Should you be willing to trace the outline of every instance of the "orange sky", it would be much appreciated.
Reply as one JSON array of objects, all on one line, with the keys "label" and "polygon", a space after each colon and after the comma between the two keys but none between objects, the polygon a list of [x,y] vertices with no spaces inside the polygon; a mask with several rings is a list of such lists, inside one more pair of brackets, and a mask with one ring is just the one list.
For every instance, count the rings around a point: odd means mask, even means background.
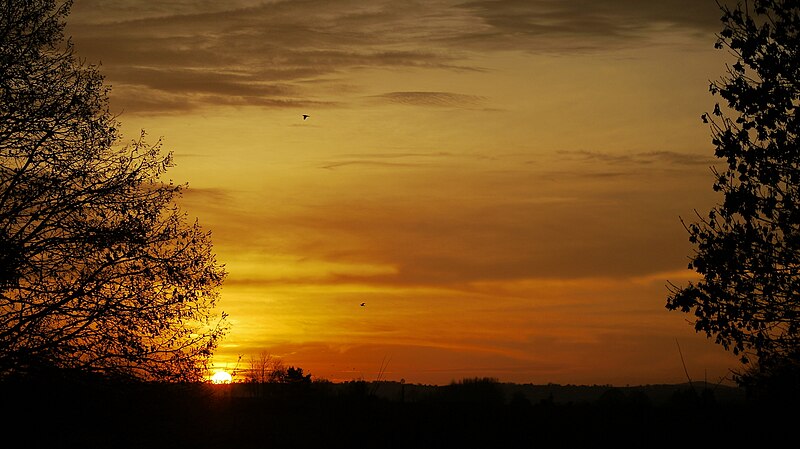
[{"label": "orange sky", "polygon": [[713,49],[719,16],[714,1],[676,0],[645,2],[630,0],[361,1],[211,1],[77,0],[68,22],[79,56],[98,63],[112,88],[111,100],[130,138],[142,128],[176,154],[170,178],[191,184],[183,205],[212,232],[218,256],[229,272],[219,307],[230,314],[232,329],[216,353],[215,364],[232,370],[240,354],[245,361],[264,350],[323,379],[375,379],[385,364],[384,379],[440,384],[471,376],[490,376],[505,381],[620,385],[686,381],[676,338],[692,378],[716,381],[736,365],[735,358],[694,331],[686,315],[664,309],[668,280],[681,285],[693,277],[686,267],[691,250],[679,218],[705,211],[718,199],[711,190],[713,153],[708,130],[698,117],[713,106],[707,85],[724,71],[725,54]]}]

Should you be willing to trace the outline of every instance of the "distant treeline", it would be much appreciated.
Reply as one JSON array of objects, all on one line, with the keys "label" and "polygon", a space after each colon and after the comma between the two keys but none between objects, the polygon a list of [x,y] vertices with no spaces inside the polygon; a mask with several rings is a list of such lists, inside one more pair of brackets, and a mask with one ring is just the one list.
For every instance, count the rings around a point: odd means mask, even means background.
[{"label": "distant treeline", "polygon": [[[573,404],[615,401],[643,401],[652,405],[664,405],[694,397],[700,401],[711,401],[724,404],[741,403],[746,400],[746,392],[743,388],[702,383],[663,384],[617,387],[610,385],[589,385],[531,384],[503,383],[491,378],[468,378],[443,386],[420,384],[410,384],[394,381],[354,381],[340,382],[318,381],[310,382],[306,388],[321,394],[343,396],[355,394],[370,395],[384,400],[404,402],[439,401],[506,403],[526,401],[532,404],[541,403]],[[298,388],[275,382],[239,382],[226,386],[231,397],[245,398],[250,397],[268,397],[280,395]]]},{"label": "distant treeline", "polygon": [[408,385],[397,382],[353,382],[241,383],[221,385],[198,383],[39,383],[0,382],[0,394],[5,405],[4,427],[10,430],[35,428],[22,436],[27,447],[200,448],[225,447],[248,448],[449,448],[569,447],[612,444],[616,447],[654,447],[709,444],[739,447],[744,443],[765,443],[791,416],[780,413],[781,408],[750,402],[740,391],[726,386],[706,390],[694,385],[661,385],[619,388],[599,386],[523,385],[499,383],[489,379],[468,379],[445,386]]}]

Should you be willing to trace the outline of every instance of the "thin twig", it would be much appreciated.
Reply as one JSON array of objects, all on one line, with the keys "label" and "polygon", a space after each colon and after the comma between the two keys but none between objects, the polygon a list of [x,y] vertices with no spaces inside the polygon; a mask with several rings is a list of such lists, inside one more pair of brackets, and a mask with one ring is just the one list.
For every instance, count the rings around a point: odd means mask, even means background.
[{"label": "thin twig", "polygon": [[678,341],[677,338],[675,340],[677,345],[680,357],[683,367],[686,376],[690,387],[692,389],[694,389],[692,381],[688,372],[682,352]]}]

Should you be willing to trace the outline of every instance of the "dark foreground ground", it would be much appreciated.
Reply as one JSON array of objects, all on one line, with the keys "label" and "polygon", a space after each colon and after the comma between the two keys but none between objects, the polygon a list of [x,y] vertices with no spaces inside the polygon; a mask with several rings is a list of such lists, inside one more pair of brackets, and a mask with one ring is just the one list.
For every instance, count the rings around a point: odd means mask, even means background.
[{"label": "dark foreground ground", "polygon": [[628,388],[557,386],[525,386],[484,382],[470,382],[444,387],[430,387],[384,383],[313,384],[159,385],[93,384],[89,385],[1,383],[3,447],[84,448],[522,448],[616,447],[765,447],[782,440],[795,442],[798,408],[792,404],[751,402],[738,389],[722,388],[707,391],[697,386],[653,386]]}]

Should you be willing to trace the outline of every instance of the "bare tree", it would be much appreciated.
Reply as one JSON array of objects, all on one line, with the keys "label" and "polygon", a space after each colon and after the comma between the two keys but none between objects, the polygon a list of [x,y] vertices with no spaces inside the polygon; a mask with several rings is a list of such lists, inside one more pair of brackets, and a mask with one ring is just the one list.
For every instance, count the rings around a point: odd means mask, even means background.
[{"label": "bare tree", "polygon": [[250,356],[250,366],[248,379],[253,382],[260,383],[264,383],[268,381],[270,375],[274,369],[277,363],[281,363],[278,359],[274,359],[267,351],[261,351],[258,356]]},{"label": "bare tree", "polygon": [[52,368],[154,379],[195,379],[225,330],[212,311],[226,271],[215,260],[209,233],[188,219],[175,203],[184,187],[159,180],[172,163],[171,154],[162,155],[160,142],[149,146],[142,137],[122,146],[118,121],[108,112],[107,89],[97,68],[76,59],[71,42],[64,39],[63,28],[72,1],[36,0],[9,0],[0,4],[0,377]]}]

